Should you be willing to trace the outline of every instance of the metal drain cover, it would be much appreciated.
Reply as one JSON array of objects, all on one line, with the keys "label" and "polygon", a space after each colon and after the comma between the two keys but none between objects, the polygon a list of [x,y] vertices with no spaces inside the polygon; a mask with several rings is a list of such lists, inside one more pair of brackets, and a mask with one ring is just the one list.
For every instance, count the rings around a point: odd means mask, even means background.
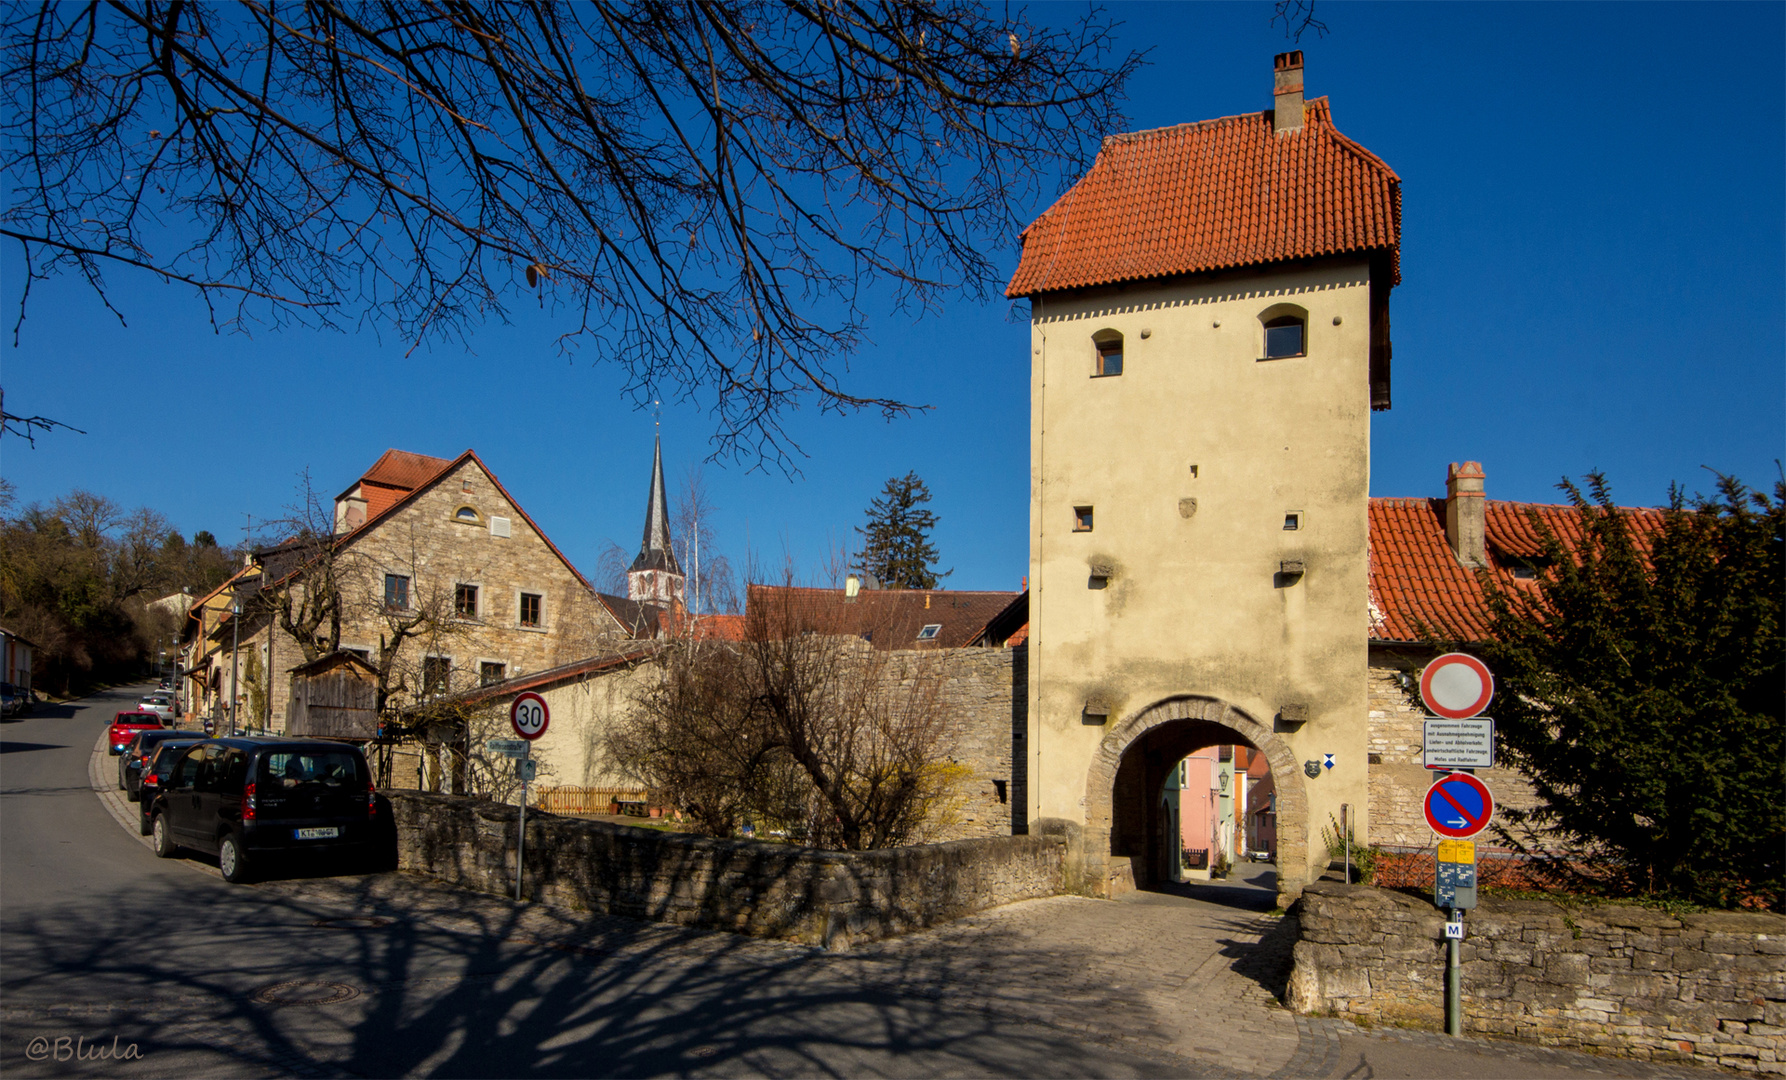
[{"label": "metal drain cover", "polygon": [[374,916],[346,916],[317,920],[313,925],[322,928],[345,929],[374,929],[387,927],[393,924],[393,919]]},{"label": "metal drain cover", "polygon": [[250,996],[251,1000],[261,1004],[318,1006],[343,1002],[359,996],[360,991],[353,987],[342,983],[314,981],[288,981],[270,985],[254,991]]}]

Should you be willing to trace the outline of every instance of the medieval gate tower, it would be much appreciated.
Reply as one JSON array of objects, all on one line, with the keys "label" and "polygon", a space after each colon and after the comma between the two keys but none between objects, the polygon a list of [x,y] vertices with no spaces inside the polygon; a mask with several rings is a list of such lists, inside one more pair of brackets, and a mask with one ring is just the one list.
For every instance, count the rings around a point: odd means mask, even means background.
[{"label": "medieval gate tower", "polygon": [[1215,744],[1246,743],[1265,751],[1275,778],[1281,888],[1292,895],[1327,862],[1321,832],[1349,806],[1357,837],[1366,837],[1369,414],[1389,405],[1389,293],[1399,279],[1400,180],[1385,163],[1335,129],[1326,98],[1304,101],[1301,52],[1277,56],[1272,110],[1108,138],[1086,176],[1024,232],[1021,263],[1006,293],[1031,300],[1032,421],[1028,809],[1032,829],[1066,831],[1093,892],[1158,880],[1177,853],[1155,810],[1166,771],[1187,753]]}]

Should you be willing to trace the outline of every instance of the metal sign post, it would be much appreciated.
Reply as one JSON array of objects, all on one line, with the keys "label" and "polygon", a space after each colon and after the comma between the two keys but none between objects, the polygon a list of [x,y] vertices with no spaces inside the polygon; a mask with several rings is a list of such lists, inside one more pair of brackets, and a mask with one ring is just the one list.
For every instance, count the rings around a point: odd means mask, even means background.
[{"label": "metal sign post", "polygon": [[[522,782],[518,822],[515,890],[517,903],[522,900],[526,808],[529,782],[536,776],[537,763],[530,756],[531,743],[545,733],[549,724],[549,708],[544,698],[534,692],[523,692],[517,696],[511,706],[511,725],[521,740],[491,740],[489,746],[494,751],[516,757],[516,770]],[[519,741],[519,754],[513,747]]]}]

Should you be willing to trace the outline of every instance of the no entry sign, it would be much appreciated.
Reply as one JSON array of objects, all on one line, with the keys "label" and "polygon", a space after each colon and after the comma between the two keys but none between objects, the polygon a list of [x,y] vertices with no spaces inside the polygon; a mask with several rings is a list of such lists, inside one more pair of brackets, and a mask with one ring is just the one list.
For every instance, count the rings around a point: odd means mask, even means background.
[{"label": "no entry sign", "polygon": [[1423,669],[1420,679],[1421,699],[1434,714],[1448,719],[1461,720],[1476,716],[1486,708],[1493,696],[1494,685],[1492,676],[1486,666],[1475,657],[1461,653],[1447,653],[1433,660]]},{"label": "no entry sign", "polygon": [[549,722],[549,709],[543,697],[533,692],[523,692],[517,696],[511,707],[511,724],[517,735],[526,740],[538,739],[545,731]]},{"label": "no entry sign", "polygon": [[1453,773],[1439,779],[1429,789],[1424,800],[1423,808],[1426,821],[1435,833],[1447,839],[1465,839],[1475,836],[1486,828],[1494,813],[1494,799],[1486,785],[1474,776],[1466,773]]}]

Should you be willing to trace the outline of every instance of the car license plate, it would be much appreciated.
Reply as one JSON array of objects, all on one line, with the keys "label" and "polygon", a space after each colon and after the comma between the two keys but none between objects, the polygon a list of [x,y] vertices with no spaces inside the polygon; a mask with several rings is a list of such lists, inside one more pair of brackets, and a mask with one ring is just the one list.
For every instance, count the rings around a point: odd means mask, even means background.
[{"label": "car license plate", "polygon": [[339,838],[339,829],[335,827],[319,827],[317,828],[301,828],[294,830],[297,839],[316,839]]}]

